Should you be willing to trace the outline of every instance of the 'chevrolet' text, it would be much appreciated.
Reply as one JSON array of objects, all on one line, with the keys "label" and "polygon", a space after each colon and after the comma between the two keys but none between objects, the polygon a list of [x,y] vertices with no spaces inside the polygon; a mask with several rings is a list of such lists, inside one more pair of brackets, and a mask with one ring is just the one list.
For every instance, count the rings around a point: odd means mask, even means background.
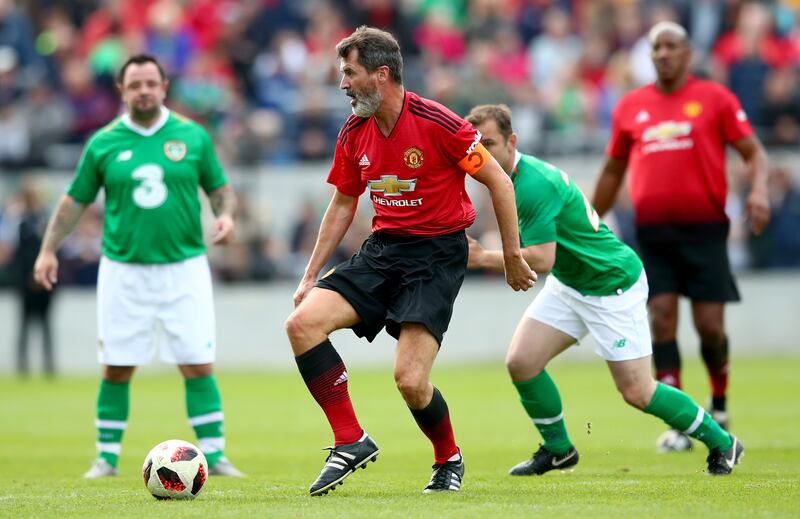
[{"label": "'chevrolet' text", "polygon": [[390,199],[378,196],[373,194],[372,199],[373,203],[384,206],[401,207],[417,207],[423,205],[423,198],[407,199],[400,198],[396,198]]}]

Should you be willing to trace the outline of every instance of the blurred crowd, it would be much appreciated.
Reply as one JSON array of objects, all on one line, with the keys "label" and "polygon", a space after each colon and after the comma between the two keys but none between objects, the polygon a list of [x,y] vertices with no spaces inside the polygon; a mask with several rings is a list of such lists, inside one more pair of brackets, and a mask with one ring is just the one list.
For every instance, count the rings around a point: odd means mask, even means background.
[{"label": "blurred crowd", "polygon": [[410,89],[443,102],[460,114],[479,102],[504,102],[514,107],[525,150],[544,154],[596,152],[604,147],[612,108],[627,90],[654,80],[645,33],[655,21],[676,20],[688,27],[695,50],[695,72],[727,84],[737,94],[764,141],[771,146],[800,145],[800,97],[797,78],[800,49],[800,1],[682,0],[153,0],[0,0],[0,134],[0,164],[7,168],[31,166],[72,167],[86,138],[120,111],[112,77],[128,54],[144,51],[155,55],[164,63],[172,80],[170,106],[207,124],[229,163],[263,165],[329,157],[338,128],[350,107],[339,90],[334,45],[355,27],[364,23],[387,28],[399,38],[405,57],[405,82]]},{"label": "blurred crowd", "polygon": [[[349,113],[349,103],[338,87],[339,75],[333,46],[361,23],[387,28],[398,37],[405,57],[404,82],[409,89],[440,101],[462,115],[474,104],[504,102],[512,107],[521,149],[556,161],[560,155],[601,154],[607,140],[612,109],[625,93],[654,79],[645,32],[657,21],[676,20],[688,28],[694,48],[694,73],[725,83],[737,94],[768,150],[800,150],[800,0],[751,1],[731,0],[171,0],[0,0],[0,180],[15,186],[0,215],[0,285],[12,285],[18,257],[22,221],[43,231],[44,219],[24,216],[41,212],[58,197],[40,177],[38,190],[23,178],[29,171],[72,171],[86,138],[120,112],[120,103],[114,88],[114,75],[125,58],[135,52],[151,52],[165,65],[172,83],[167,105],[207,125],[226,165],[250,171],[282,165],[284,171],[311,160],[323,164],[330,158],[340,124]],[[239,241],[226,251],[212,251],[216,277],[229,281],[297,278],[311,250],[327,197],[303,200],[281,217],[292,221],[289,233],[275,235],[263,226],[265,209],[244,189],[239,218]],[[800,196],[797,166],[789,161],[777,164],[770,176],[774,220],[764,237],[749,237],[741,212],[740,174],[731,168],[732,257],[738,269],[798,266],[800,259]],[[62,248],[62,283],[93,285],[100,251],[102,208],[93,206]],[[369,229],[369,213],[361,215],[336,258],[349,256]],[[473,232],[492,240],[491,211],[481,211]],[[623,203],[616,212],[616,228],[624,238],[631,218]]]}]

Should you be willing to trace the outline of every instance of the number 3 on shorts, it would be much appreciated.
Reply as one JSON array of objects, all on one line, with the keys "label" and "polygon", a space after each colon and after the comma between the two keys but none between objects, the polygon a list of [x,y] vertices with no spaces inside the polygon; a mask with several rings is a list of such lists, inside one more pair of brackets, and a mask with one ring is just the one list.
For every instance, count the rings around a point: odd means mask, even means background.
[{"label": "number 3 on shorts", "polygon": [[151,209],[159,207],[166,200],[168,192],[166,186],[163,182],[164,172],[161,166],[154,164],[145,164],[135,169],[132,173],[132,179],[142,181],[134,190],[132,194],[133,199],[137,206],[146,209]]}]

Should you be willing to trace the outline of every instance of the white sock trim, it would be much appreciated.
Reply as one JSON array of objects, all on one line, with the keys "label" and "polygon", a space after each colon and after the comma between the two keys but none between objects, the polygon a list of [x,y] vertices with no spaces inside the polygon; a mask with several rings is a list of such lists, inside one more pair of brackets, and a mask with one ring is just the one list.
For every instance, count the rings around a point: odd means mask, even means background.
[{"label": "white sock trim", "polygon": [[224,415],[222,411],[215,411],[207,414],[189,417],[189,422],[192,427],[216,422],[222,422],[224,419]]},{"label": "white sock trim", "polygon": [[198,438],[198,442],[201,449],[205,454],[218,452],[224,450],[225,442],[225,437],[209,437],[207,438]]},{"label": "white sock trim", "polygon": [[555,423],[564,419],[563,410],[560,414],[554,417],[546,418],[533,418],[532,420],[534,424],[549,425]]},{"label": "white sock trim", "polygon": [[687,435],[691,435],[700,425],[704,418],[705,413],[704,409],[698,406],[698,411],[695,419],[691,426],[684,431]]},{"label": "white sock trim", "polygon": [[96,428],[109,429],[121,430],[125,430],[127,426],[127,421],[109,420],[96,419],[95,424]]},{"label": "white sock trim", "polygon": [[121,453],[121,443],[114,443],[96,442],[96,448],[98,452],[112,453],[118,455]]}]

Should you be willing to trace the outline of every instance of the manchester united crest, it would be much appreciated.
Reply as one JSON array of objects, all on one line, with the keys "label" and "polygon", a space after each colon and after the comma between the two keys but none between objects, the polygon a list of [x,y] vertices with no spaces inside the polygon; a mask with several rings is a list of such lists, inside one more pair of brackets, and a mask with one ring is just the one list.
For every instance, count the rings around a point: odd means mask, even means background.
[{"label": "manchester united crest", "polygon": [[187,150],[186,144],[181,141],[168,141],[164,143],[163,149],[166,157],[173,161],[177,162],[183,159],[186,154]]},{"label": "manchester united crest", "polygon": [[699,116],[703,111],[703,107],[701,103],[697,101],[690,101],[684,105],[683,111],[686,116],[691,118],[695,118]]},{"label": "manchester united crest", "polygon": [[404,152],[404,161],[407,166],[412,169],[417,169],[422,165],[424,158],[422,151],[418,147],[413,146]]}]

